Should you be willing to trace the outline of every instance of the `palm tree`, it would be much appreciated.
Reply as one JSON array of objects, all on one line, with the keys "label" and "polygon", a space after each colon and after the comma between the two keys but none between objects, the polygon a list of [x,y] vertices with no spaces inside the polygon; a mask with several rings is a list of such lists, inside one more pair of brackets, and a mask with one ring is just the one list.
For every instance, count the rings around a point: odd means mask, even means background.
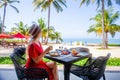
[{"label": "palm tree", "polygon": [[63,41],[61,37],[61,33],[60,32],[56,32],[54,33],[55,35],[56,43],[59,43],[60,40],[62,42]]},{"label": "palm tree", "polygon": [[14,6],[12,4],[17,2],[18,3],[20,2],[17,0],[1,0],[0,4],[1,2],[0,7],[0,8],[3,7],[4,7],[3,22],[2,23],[2,32],[4,32],[4,28],[3,30],[4,26],[6,13],[6,9],[8,5],[10,6],[15,10],[16,10],[17,13],[19,13],[18,9]]},{"label": "palm tree", "polygon": [[[103,32],[105,32],[104,27],[105,29],[104,24],[104,11],[105,1],[109,7],[110,6],[112,5],[112,1],[110,0],[86,0],[82,0],[80,4],[81,5],[86,3],[88,6],[90,2],[95,2],[96,1],[96,2],[98,5],[99,8],[100,4],[102,5],[102,28],[103,42],[103,48],[107,48],[107,44],[106,46],[107,41],[105,37],[105,33]],[[120,0],[114,0],[116,3],[120,5]]]},{"label": "palm tree", "polygon": [[61,33],[59,32],[55,32],[49,35],[49,36],[52,41],[56,40],[56,43],[62,42],[63,40],[61,37]]},{"label": "palm tree", "polygon": [[1,16],[0,19],[0,33],[2,33],[2,25]]},{"label": "palm tree", "polygon": [[[120,28],[120,25],[115,24],[115,22],[120,16],[119,11],[118,11],[114,13],[113,14],[113,10],[104,10],[104,24],[105,30],[104,28],[105,32],[106,44],[107,45],[106,48],[108,48],[108,33],[110,33],[112,37],[114,37],[116,32],[119,32]],[[102,33],[102,24],[101,20],[102,22],[102,17],[101,13],[103,12],[99,11],[97,15],[93,18],[89,19],[92,20],[93,20],[97,23],[95,24],[93,24],[88,30],[89,34],[91,32],[95,32],[96,34],[100,36]]]},{"label": "palm tree", "polygon": [[39,8],[40,7],[42,7],[42,10],[41,11],[49,9],[48,10],[48,30],[47,34],[46,45],[48,42],[49,33],[50,23],[50,15],[51,9],[51,5],[53,5],[53,7],[57,10],[55,11],[60,12],[61,11],[62,13],[63,9],[61,6],[62,5],[66,7],[67,7],[66,4],[66,0],[34,0],[33,3],[35,7],[35,10]]},{"label": "palm tree", "polygon": [[42,35],[42,42],[43,44],[46,38],[47,32],[47,28],[45,22],[41,17],[39,20],[38,18],[38,23],[41,29]]},{"label": "palm tree", "polygon": [[25,35],[29,35],[28,30],[29,32],[29,28],[27,24],[23,25],[25,24],[21,21],[19,23],[15,23],[15,24],[17,27],[18,28],[14,28],[14,30],[21,33]]}]

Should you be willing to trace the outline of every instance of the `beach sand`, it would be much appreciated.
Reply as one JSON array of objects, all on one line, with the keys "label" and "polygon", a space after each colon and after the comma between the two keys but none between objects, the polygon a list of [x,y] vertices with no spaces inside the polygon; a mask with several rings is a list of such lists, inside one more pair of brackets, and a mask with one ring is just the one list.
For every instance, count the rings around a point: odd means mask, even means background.
[{"label": "beach sand", "polygon": [[[111,53],[111,57],[115,57],[120,58],[120,47],[119,46],[117,47],[109,47],[109,49],[101,49],[100,50],[101,46],[89,46],[75,45],[69,45],[55,44],[49,44],[52,45],[54,49],[52,50],[59,49],[59,46],[63,46],[61,47],[69,49],[70,48],[80,47],[84,47],[89,49],[90,51],[91,54],[92,52],[92,56],[95,57],[101,56],[105,56],[109,53]],[[50,45],[47,46],[43,45],[43,47],[44,49],[48,47]]]},{"label": "beach sand", "polygon": [[[89,49],[90,51],[91,54],[92,52],[92,56],[95,57],[101,56],[105,56],[108,54],[106,53],[111,53],[111,57],[115,57],[120,58],[120,47],[108,47],[110,48],[105,50],[101,49],[97,49],[102,47],[100,46],[89,46],[75,45],[70,45],[56,44],[51,44],[47,45],[43,45],[43,49],[47,48],[47,47],[52,45],[53,46],[53,50],[58,49],[60,49],[58,48],[62,46],[63,48],[67,48],[67,49],[71,48],[80,47],[84,47]],[[13,54],[13,48],[6,48],[0,47],[0,57],[3,56],[9,56],[12,52]]]}]

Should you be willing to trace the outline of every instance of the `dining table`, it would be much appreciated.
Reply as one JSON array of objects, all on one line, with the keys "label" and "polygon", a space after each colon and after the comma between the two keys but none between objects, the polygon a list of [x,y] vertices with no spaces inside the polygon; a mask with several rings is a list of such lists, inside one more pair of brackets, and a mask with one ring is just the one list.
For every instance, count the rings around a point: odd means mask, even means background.
[{"label": "dining table", "polygon": [[64,55],[60,54],[59,56],[51,56],[50,54],[46,54],[45,57],[46,58],[53,61],[63,64],[64,68],[63,70],[64,72],[64,80],[70,80],[70,69],[73,63],[77,62],[78,61],[82,60],[86,58],[90,59],[92,56],[92,54],[85,52],[80,52],[80,55],[78,56],[73,56],[72,53],[68,54],[69,55]]}]

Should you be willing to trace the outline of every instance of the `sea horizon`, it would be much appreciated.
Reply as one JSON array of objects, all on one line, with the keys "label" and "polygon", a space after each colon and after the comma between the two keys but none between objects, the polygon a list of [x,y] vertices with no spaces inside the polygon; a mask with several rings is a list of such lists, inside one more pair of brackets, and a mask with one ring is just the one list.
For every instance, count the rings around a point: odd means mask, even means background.
[{"label": "sea horizon", "polygon": [[[102,39],[98,38],[100,39],[96,38],[63,38],[63,42],[66,43],[70,43],[79,42],[88,43],[101,44],[102,43]],[[120,44],[120,39],[108,39],[108,44]]]}]

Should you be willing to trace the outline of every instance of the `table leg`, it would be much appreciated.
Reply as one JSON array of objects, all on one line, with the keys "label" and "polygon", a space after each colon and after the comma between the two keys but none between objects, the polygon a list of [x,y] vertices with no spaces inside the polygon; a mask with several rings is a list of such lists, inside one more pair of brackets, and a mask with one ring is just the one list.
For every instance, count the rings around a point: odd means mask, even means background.
[{"label": "table leg", "polygon": [[64,64],[64,80],[70,80],[70,72],[71,64]]}]

